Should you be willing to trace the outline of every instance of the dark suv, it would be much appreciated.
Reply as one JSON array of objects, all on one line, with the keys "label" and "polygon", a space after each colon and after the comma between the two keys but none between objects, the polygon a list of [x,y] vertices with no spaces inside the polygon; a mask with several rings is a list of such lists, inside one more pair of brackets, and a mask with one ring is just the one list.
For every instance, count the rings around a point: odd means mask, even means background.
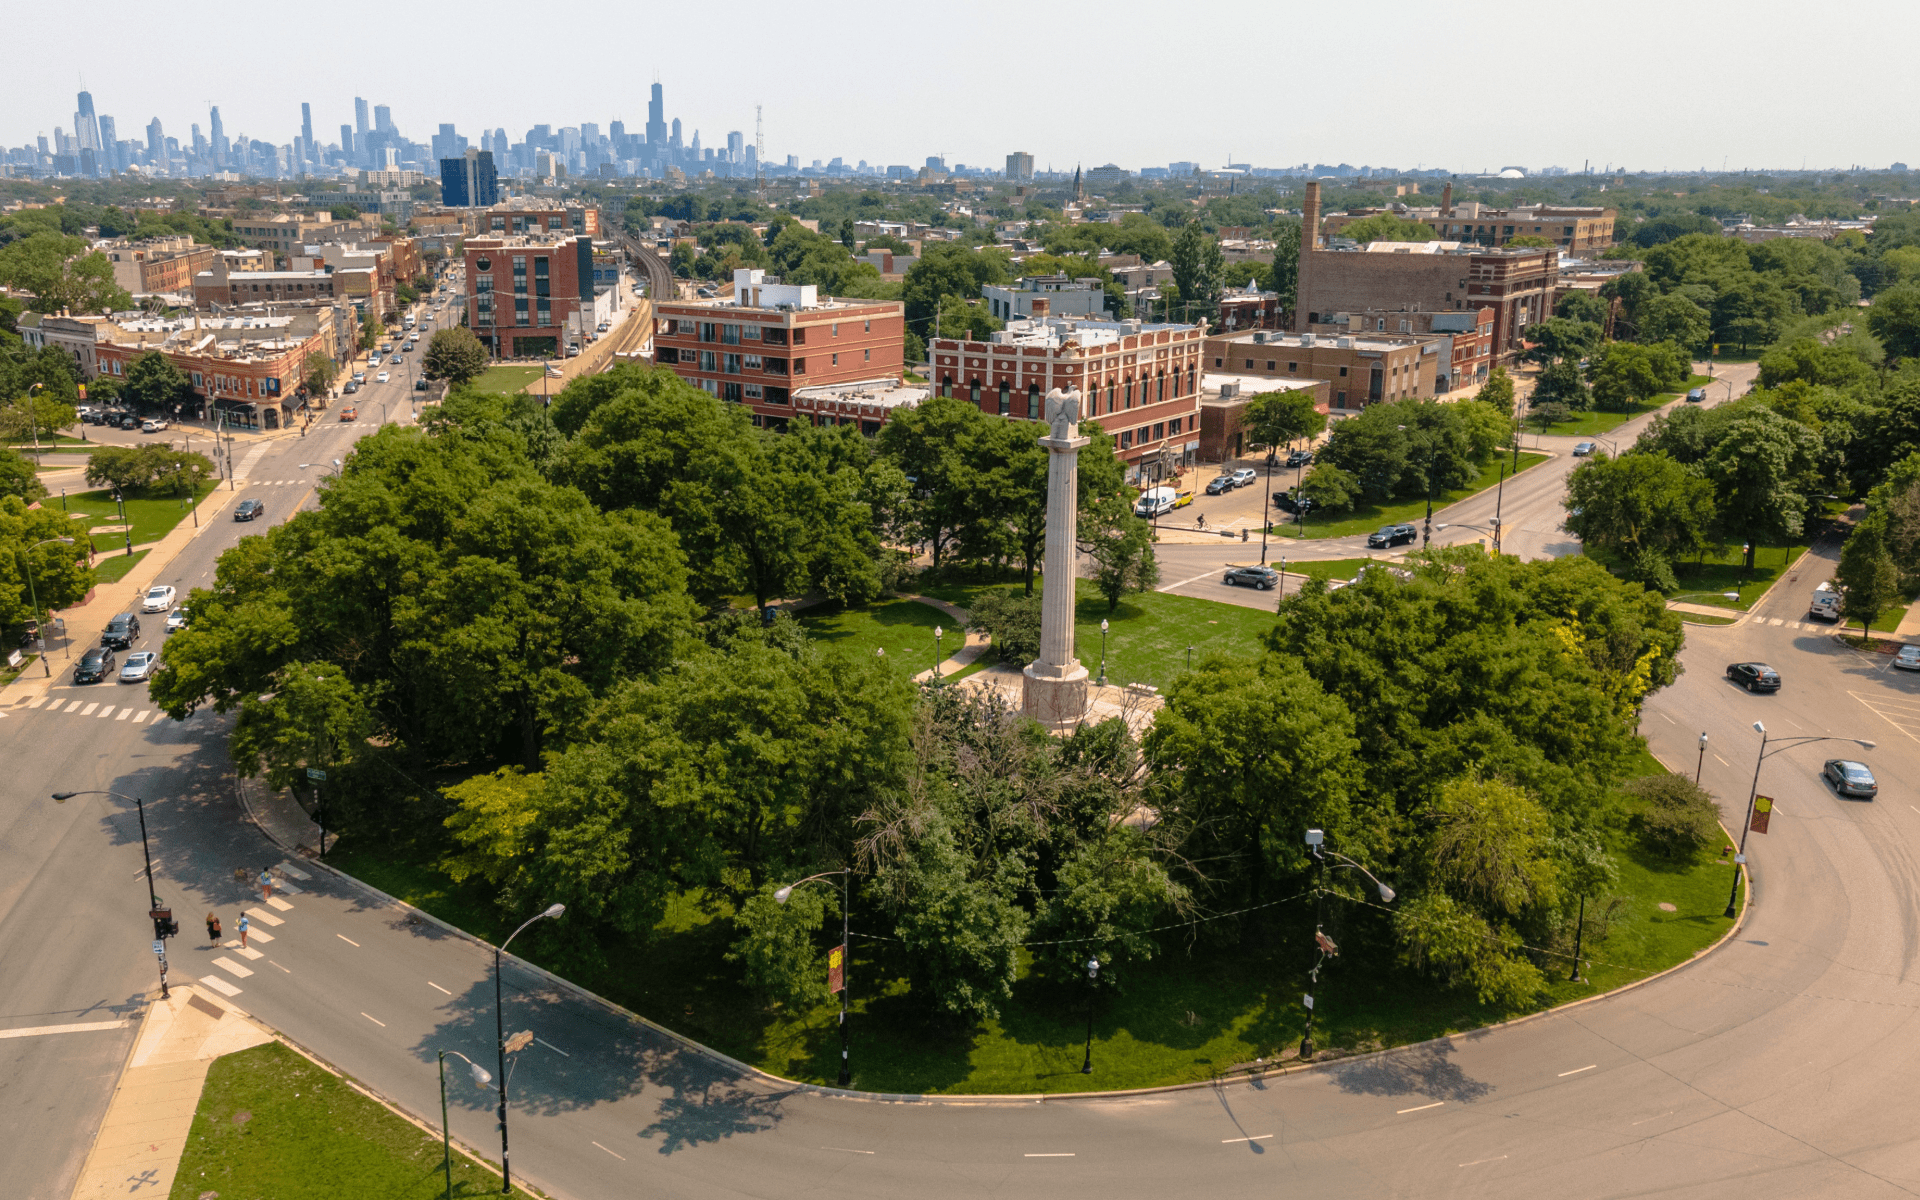
[{"label": "dark suv", "polygon": [[1396,524],[1385,526],[1368,536],[1367,547],[1371,549],[1386,548],[1402,544],[1410,544],[1417,539],[1417,528],[1411,524]]},{"label": "dark suv", "polygon": [[250,521],[264,514],[264,505],[262,501],[250,498],[241,501],[234,511],[233,520],[238,521]]},{"label": "dark suv", "polygon": [[1291,468],[1297,468],[1307,465],[1312,465],[1315,461],[1315,454],[1311,451],[1295,449],[1290,451],[1285,461],[1285,466]]},{"label": "dark suv", "polygon": [[140,634],[140,624],[137,616],[131,613],[124,613],[116,616],[111,620],[103,632],[101,642],[102,646],[126,650]]},{"label": "dark suv", "polygon": [[73,679],[75,683],[86,683],[99,682],[109,674],[113,673],[116,667],[116,659],[112,650],[105,647],[96,647],[88,650],[74,669]]},{"label": "dark suv", "polygon": [[1297,497],[1290,491],[1274,492],[1272,498],[1275,507],[1287,513],[1299,514],[1311,511],[1313,504],[1312,497]]}]

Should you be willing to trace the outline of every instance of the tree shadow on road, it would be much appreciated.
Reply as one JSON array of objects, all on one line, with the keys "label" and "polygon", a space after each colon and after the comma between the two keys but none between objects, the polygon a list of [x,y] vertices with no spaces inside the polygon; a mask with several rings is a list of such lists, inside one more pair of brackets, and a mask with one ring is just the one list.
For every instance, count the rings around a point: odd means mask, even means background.
[{"label": "tree shadow on road", "polygon": [[1492,1085],[1468,1077],[1451,1058],[1455,1047],[1445,1041],[1429,1045],[1412,1047],[1379,1055],[1344,1067],[1335,1067],[1329,1072],[1336,1086],[1348,1094],[1393,1096],[1420,1096],[1449,1101],[1475,1101],[1492,1093]]}]

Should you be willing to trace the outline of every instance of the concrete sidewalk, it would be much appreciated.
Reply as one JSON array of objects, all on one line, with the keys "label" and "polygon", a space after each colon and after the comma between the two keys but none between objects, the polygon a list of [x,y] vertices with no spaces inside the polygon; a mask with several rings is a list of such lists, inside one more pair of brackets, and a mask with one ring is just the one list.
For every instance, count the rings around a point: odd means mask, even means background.
[{"label": "concrete sidewalk", "polygon": [[190,985],[172,987],[168,1000],[152,998],[138,1038],[72,1195],[73,1200],[96,1200],[133,1195],[164,1197],[170,1193],[212,1059],[274,1040],[271,1033],[222,1000]]}]

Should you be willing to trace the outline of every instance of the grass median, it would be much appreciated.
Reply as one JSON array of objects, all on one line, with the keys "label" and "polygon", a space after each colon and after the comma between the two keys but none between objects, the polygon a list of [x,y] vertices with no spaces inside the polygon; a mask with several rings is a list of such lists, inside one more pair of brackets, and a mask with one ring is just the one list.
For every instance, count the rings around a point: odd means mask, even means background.
[{"label": "grass median", "polygon": [[94,544],[103,553],[126,546],[127,537],[116,528],[123,524],[130,525],[131,541],[135,546],[156,541],[169,534],[180,522],[191,519],[191,510],[219,487],[219,480],[201,482],[191,498],[176,494],[151,496],[140,493],[116,504],[111,488],[66,495],[63,500],[69,512],[86,514],[86,528],[90,531],[116,526],[113,532],[94,533]]},{"label": "grass median", "polygon": [[[1343,516],[1322,518],[1309,513],[1304,525],[1278,521],[1271,529],[1278,536],[1299,539],[1316,539],[1352,536],[1371,532],[1386,524],[1417,523],[1424,519],[1427,501],[1423,497],[1378,505],[1364,505]],[[1432,504],[1435,512],[1500,484],[1504,480],[1548,459],[1549,455],[1522,452],[1517,469],[1508,470],[1514,459],[1510,453],[1497,454],[1484,465],[1478,476],[1464,487],[1436,495]]]},{"label": "grass median", "polygon": [[1528,430],[1553,436],[1587,436],[1607,434],[1632,419],[1660,409],[1685,395],[1688,390],[1707,386],[1713,382],[1707,375],[1692,375],[1678,391],[1662,394],[1624,411],[1611,411],[1591,410],[1575,413],[1572,419],[1543,428],[1538,421],[1528,420]]}]

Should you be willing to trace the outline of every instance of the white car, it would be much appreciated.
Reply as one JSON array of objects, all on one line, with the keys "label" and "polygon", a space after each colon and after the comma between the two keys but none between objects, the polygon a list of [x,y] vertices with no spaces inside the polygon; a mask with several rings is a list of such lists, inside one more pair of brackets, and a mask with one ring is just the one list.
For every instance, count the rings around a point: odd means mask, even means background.
[{"label": "white car", "polygon": [[159,655],[153,652],[139,651],[128,655],[119,675],[119,679],[121,683],[139,682],[148,679],[159,666]]},{"label": "white car", "polygon": [[1896,668],[1906,670],[1920,671],[1920,645],[1905,645],[1899,651],[1892,664]]},{"label": "white car", "polygon": [[143,597],[141,611],[148,613],[166,612],[174,606],[176,591],[171,585],[153,585]]},{"label": "white car", "polygon": [[168,429],[168,422],[161,418],[153,418],[142,421],[141,431],[148,433],[164,431]]},{"label": "white car", "polygon": [[380,383],[384,383],[389,381],[389,372],[385,371],[380,371],[376,377],[376,381]]},{"label": "white car", "polygon": [[170,633],[187,627],[189,619],[189,611],[187,606],[182,605],[170,613],[165,624],[166,633]]}]

